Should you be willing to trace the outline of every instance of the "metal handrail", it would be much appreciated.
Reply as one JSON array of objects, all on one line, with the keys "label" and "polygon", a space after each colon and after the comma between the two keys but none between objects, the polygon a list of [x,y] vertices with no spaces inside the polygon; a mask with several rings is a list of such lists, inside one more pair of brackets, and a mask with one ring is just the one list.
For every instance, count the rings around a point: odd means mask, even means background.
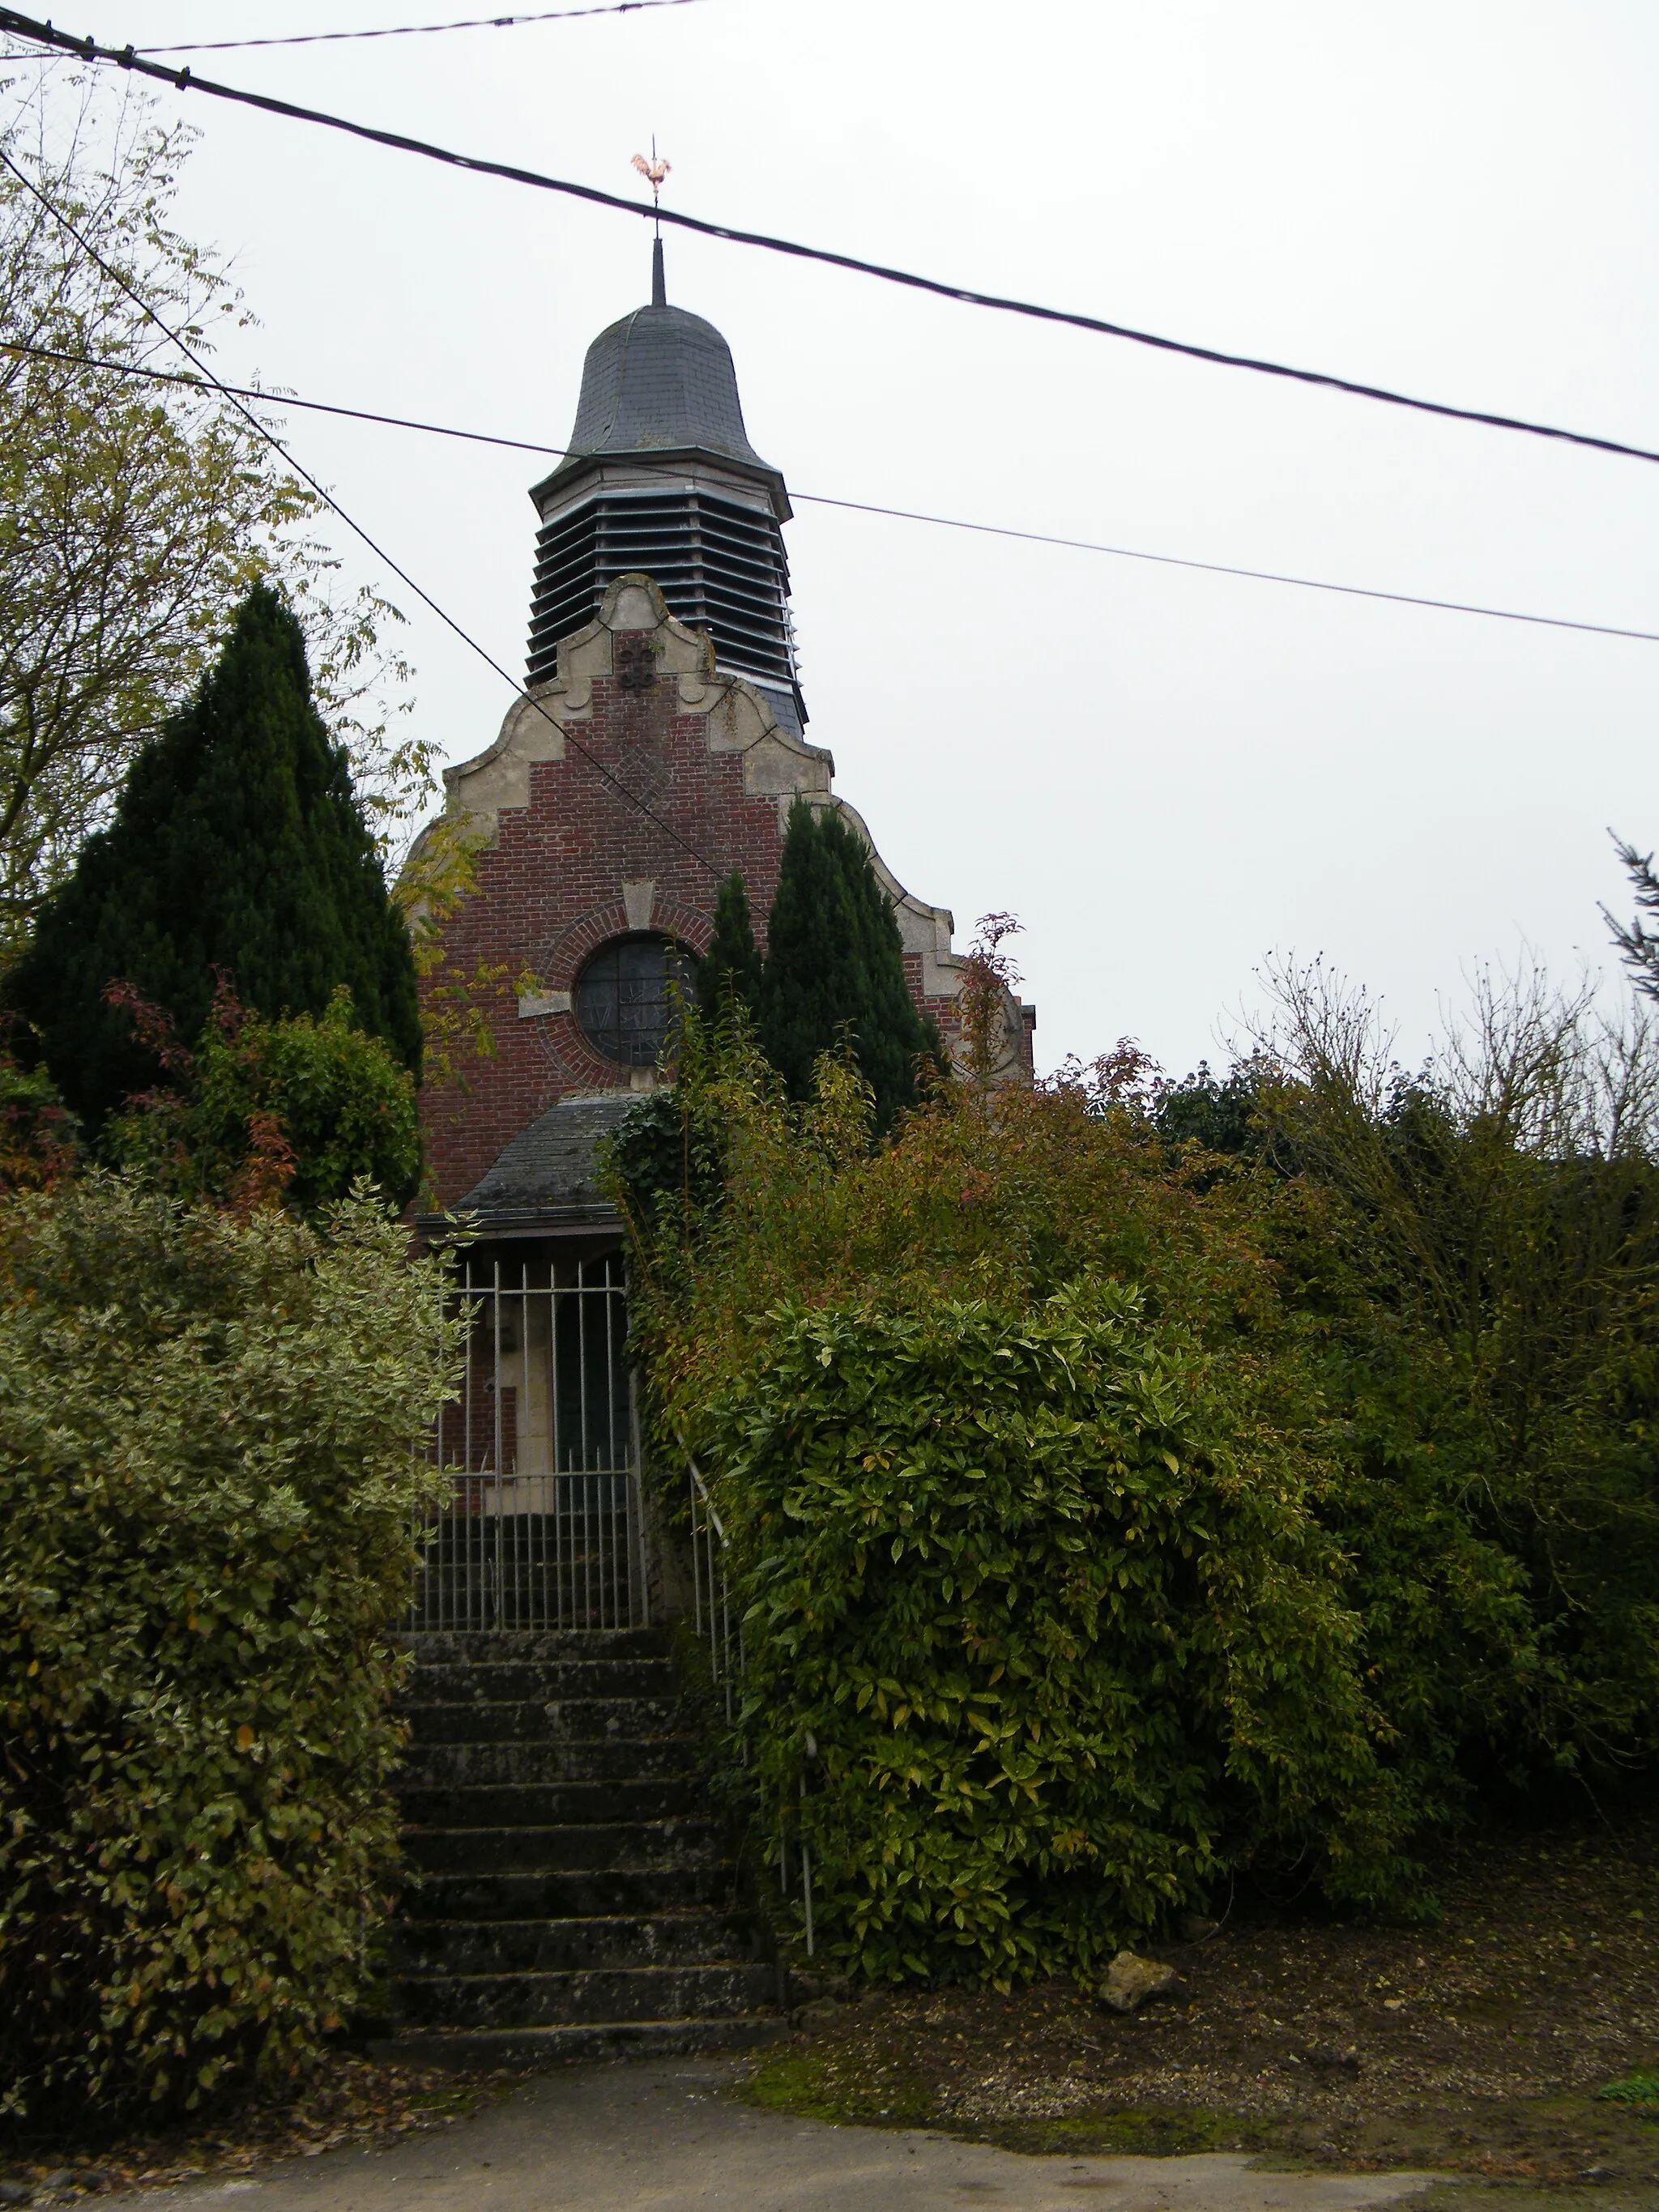
[{"label": "metal handrail", "polygon": [[708,1644],[712,1680],[723,1691],[727,1724],[734,1724],[735,1668],[732,1659],[729,1584],[724,1559],[727,1547],[725,1528],[694,1460],[687,1454],[690,1486],[690,1518],[696,1633]]},{"label": "metal handrail", "polygon": [[[742,1660],[740,1622],[735,1640],[732,1630],[730,1587],[726,1566],[728,1542],[724,1525],[694,1458],[688,1452],[695,1626],[697,1638],[708,1644],[712,1680],[723,1692],[727,1726],[735,1726],[735,1707]],[[809,1960],[816,1954],[811,1850],[802,1834],[799,1849],[805,1948]],[[781,1891],[787,1897],[790,1892],[787,1834],[781,1830],[777,1841]],[[817,1756],[817,1743],[809,1731],[806,1739],[806,1759],[800,1770],[799,1793],[803,1805],[807,1796],[806,1763]],[[739,1756],[747,1763],[747,1742],[741,1744]]]}]

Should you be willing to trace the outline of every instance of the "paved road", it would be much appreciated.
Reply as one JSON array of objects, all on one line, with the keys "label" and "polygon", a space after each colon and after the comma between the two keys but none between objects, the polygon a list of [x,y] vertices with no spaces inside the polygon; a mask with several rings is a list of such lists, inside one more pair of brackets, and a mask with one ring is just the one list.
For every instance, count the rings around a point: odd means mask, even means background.
[{"label": "paved road", "polygon": [[1106,2212],[1352,2212],[1409,2201],[1427,2183],[1427,2175],[1345,2176],[1252,2172],[1243,2156],[1212,2154],[1167,2159],[1027,2157],[926,2134],[830,2125],[752,2111],[719,2094],[732,2069],[719,2061],[673,2059],[575,2068],[538,2078],[470,2121],[375,2154],[344,2149],[273,2168],[262,2179],[210,2182],[106,2202],[148,2212],[1074,2212],[1082,2204]]}]

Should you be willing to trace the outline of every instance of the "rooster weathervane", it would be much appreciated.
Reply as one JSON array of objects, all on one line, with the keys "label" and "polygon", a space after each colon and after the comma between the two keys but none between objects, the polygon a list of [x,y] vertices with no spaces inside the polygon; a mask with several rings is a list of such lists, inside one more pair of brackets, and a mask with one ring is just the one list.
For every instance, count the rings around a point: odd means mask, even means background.
[{"label": "rooster weathervane", "polygon": [[[652,138],[650,157],[636,152],[631,158],[631,165],[649,184],[653,192],[653,210],[659,210],[660,188],[671,172],[672,165],[666,159],[658,157],[654,133]],[[660,228],[659,221],[657,227],[659,234]]]}]

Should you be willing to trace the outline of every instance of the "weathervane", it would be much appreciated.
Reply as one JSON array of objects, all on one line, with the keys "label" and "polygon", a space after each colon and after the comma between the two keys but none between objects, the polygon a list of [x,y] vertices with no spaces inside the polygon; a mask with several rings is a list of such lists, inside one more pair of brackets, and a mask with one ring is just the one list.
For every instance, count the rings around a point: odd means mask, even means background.
[{"label": "weathervane", "polygon": [[[670,173],[672,165],[667,160],[658,158],[654,133],[652,137],[650,158],[636,152],[631,158],[632,165],[650,185],[653,191],[653,210],[659,210],[661,187]],[[657,228],[659,236],[660,227],[659,220]]]}]

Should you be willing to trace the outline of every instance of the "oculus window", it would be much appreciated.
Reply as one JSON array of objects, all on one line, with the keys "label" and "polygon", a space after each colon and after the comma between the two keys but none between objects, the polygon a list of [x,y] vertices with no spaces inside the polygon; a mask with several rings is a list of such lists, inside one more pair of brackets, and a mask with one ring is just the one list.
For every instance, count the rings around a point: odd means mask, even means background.
[{"label": "oculus window", "polygon": [[655,1066],[661,1057],[684,999],[694,990],[697,961],[669,938],[654,934],[638,934],[611,940],[592,957],[578,976],[574,1001],[577,1023],[588,1044],[605,1059],[629,1066]]}]

